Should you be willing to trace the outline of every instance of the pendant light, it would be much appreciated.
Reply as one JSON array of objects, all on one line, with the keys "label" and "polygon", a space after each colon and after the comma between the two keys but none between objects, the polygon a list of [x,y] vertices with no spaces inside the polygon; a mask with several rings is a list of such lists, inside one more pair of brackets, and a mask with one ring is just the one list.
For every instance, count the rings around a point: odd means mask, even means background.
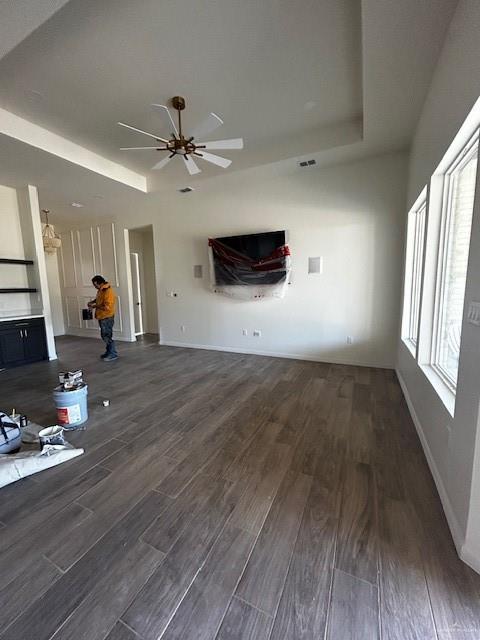
[{"label": "pendant light", "polygon": [[57,250],[61,245],[61,240],[59,236],[55,232],[53,225],[49,224],[48,217],[50,210],[46,209],[42,209],[42,211],[45,215],[46,221],[42,232],[43,240],[43,244],[45,253],[50,254],[55,254]]}]

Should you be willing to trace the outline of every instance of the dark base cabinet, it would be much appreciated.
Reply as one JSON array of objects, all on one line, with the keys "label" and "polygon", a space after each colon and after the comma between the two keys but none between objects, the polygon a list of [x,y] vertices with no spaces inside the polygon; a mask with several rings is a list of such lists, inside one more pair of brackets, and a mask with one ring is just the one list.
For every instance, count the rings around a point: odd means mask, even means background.
[{"label": "dark base cabinet", "polygon": [[21,320],[0,322],[0,368],[6,368],[48,359],[48,354],[45,331],[45,327],[43,318],[34,318]]}]

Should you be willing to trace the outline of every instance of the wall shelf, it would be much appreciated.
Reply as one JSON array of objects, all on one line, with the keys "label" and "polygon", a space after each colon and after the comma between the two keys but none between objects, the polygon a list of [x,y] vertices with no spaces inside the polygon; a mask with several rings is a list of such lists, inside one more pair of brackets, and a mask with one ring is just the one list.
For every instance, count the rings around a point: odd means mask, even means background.
[{"label": "wall shelf", "polygon": [[27,265],[31,265],[35,264],[33,260],[14,259],[4,258],[0,258],[0,264],[16,264]]},{"label": "wall shelf", "polygon": [[36,293],[38,290],[35,288],[0,288],[0,294],[22,293]]}]

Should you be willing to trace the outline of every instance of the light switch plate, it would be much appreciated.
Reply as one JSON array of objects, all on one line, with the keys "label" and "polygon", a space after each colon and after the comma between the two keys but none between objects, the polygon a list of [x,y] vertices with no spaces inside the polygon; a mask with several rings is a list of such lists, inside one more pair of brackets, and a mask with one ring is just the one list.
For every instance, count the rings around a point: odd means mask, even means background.
[{"label": "light switch plate", "polygon": [[480,326],[480,302],[475,302],[473,301],[469,304],[467,316],[467,321],[471,324],[478,326]]}]

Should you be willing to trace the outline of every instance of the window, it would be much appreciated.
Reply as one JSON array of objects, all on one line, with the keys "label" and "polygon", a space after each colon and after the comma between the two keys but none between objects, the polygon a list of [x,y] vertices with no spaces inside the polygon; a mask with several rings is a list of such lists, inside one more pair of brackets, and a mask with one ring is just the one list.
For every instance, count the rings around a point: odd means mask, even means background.
[{"label": "window", "polygon": [[434,318],[431,363],[434,369],[454,392],[457,381],[463,311],[471,230],[477,171],[478,145],[478,131],[445,171],[443,187],[437,281],[434,306]]},{"label": "window", "polygon": [[422,278],[426,214],[426,199],[424,191],[408,215],[406,266],[404,300],[404,310],[402,328],[402,337],[413,353],[416,354],[420,313],[420,301]]}]

